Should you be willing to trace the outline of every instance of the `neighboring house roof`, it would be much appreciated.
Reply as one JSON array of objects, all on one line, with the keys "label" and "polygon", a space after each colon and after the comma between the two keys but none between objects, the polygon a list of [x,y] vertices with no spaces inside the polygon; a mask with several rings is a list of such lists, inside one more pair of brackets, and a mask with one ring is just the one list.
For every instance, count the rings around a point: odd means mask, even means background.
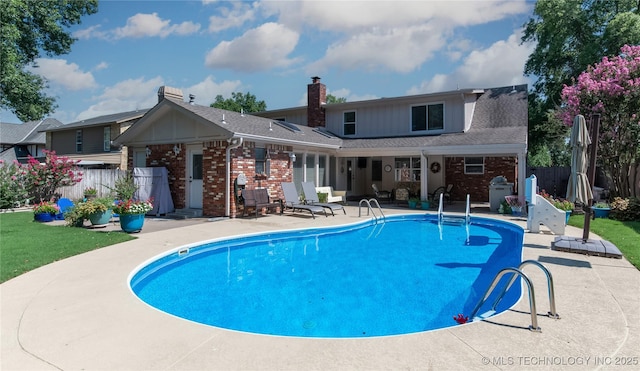
[{"label": "neighboring house roof", "polygon": [[102,125],[115,123],[116,124],[126,122],[137,119],[143,116],[150,109],[141,109],[130,111],[99,116],[62,125],[58,127],[53,127],[46,130],[50,132],[55,131],[62,131],[72,129]]},{"label": "neighboring house roof", "polygon": [[20,144],[46,144],[46,135],[42,131],[63,124],[55,118],[47,118],[42,120],[31,121],[20,124],[0,123],[0,131],[2,144],[9,144],[13,145]]},{"label": "neighboring house roof", "polygon": [[341,151],[348,152],[367,150],[391,149],[409,151],[419,149],[432,154],[464,154],[466,149],[468,153],[478,153],[478,149],[484,148],[482,152],[492,151],[496,153],[512,152],[521,146],[526,149],[528,120],[527,103],[527,85],[487,89],[477,100],[470,128],[467,132],[451,133],[427,136],[413,136],[355,139],[344,138]]},{"label": "neighboring house roof", "polygon": [[[208,126],[213,129],[209,136],[202,139],[213,140],[228,139],[234,137],[242,137],[249,140],[292,145],[302,145],[312,147],[337,148],[341,145],[342,140],[321,129],[316,129],[301,125],[286,123],[280,123],[271,119],[205,106],[191,104],[178,100],[165,98],[130,128],[113,141],[113,143],[127,145],[144,142],[143,135],[144,131],[153,124],[154,120],[170,110],[177,110]],[[168,142],[175,142],[174,138]]]}]

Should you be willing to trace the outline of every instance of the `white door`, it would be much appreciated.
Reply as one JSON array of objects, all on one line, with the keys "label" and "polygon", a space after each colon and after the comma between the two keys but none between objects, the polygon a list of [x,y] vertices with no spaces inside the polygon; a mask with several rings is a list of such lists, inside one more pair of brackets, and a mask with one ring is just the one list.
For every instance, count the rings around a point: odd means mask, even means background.
[{"label": "white door", "polygon": [[194,209],[202,209],[203,203],[203,158],[201,145],[188,148],[187,180],[188,178],[188,192],[187,197],[188,203],[187,207]]}]

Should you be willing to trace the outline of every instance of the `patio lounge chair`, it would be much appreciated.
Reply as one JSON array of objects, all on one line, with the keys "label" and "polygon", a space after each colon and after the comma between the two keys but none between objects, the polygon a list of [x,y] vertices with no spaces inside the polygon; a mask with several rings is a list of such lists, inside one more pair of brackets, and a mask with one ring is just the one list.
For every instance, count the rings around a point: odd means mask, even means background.
[{"label": "patio lounge chair", "polygon": [[257,218],[260,212],[263,208],[276,210],[276,209],[282,206],[279,202],[270,202],[268,193],[266,188],[260,189],[246,189],[242,190],[242,195],[244,200],[244,204],[243,215],[247,215],[247,209],[253,207],[255,210],[255,217]]},{"label": "patio lounge chair", "polygon": [[346,216],[346,211],[342,205],[335,203],[321,203],[317,194],[315,184],[312,182],[302,182],[302,186],[305,197],[306,204],[311,205],[320,206],[331,211],[332,215],[335,217],[334,210],[342,210]]},{"label": "patio lounge chair", "polygon": [[384,190],[380,191],[376,185],[375,183],[371,185],[375,193],[375,198],[380,201],[381,200],[386,200],[387,202],[391,202],[393,193],[389,191]]},{"label": "patio lounge chair", "polygon": [[315,220],[315,213],[324,212],[326,218],[327,214],[326,212],[322,207],[313,205],[307,205],[300,203],[297,190],[294,183],[290,182],[282,182],[281,185],[283,191],[284,197],[283,207],[281,210],[281,214],[285,208],[291,208],[294,213],[297,210],[305,210],[309,211]]}]

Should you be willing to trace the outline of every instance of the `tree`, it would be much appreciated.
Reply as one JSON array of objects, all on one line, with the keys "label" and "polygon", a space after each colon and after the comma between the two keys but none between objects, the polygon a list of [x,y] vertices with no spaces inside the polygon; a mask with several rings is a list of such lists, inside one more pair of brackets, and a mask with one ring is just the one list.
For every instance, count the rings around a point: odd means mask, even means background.
[{"label": "tree", "polygon": [[255,95],[248,92],[244,94],[240,92],[232,92],[232,98],[224,99],[222,95],[217,95],[214,102],[209,106],[216,108],[223,109],[231,111],[248,113],[265,111],[267,108],[265,101],[258,101]]},{"label": "tree", "polygon": [[329,94],[326,97],[326,103],[329,104],[339,103],[343,103],[347,102],[347,98],[341,97],[339,98],[333,95]]},{"label": "tree", "polygon": [[64,29],[72,25],[81,23],[81,16],[96,13],[99,0],[3,0],[0,3],[0,34],[2,39],[0,53],[0,107],[12,111],[21,121],[30,121],[40,119],[55,109],[55,98],[46,95],[43,91],[47,86],[44,78],[26,70],[27,67],[36,67],[35,60],[43,53],[49,56],[65,54],[69,52],[75,39]]},{"label": "tree", "polygon": [[613,196],[627,197],[631,195],[633,182],[629,182],[630,166],[640,160],[640,45],[632,46],[624,46],[620,49],[620,55],[610,58],[604,56],[600,62],[588,67],[574,82],[572,86],[565,86],[562,92],[563,107],[558,114],[566,125],[571,125],[575,116],[580,113],[588,119],[592,113],[601,113],[600,135],[598,139],[598,160],[613,181],[613,187],[611,191]]},{"label": "tree", "polygon": [[[560,96],[563,86],[568,84],[590,65],[596,63],[604,55],[615,55],[624,44],[635,45],[640,43],[640,12],[638,0],[538,0],[535,5],[533,15],[525,25],[522,42],[535,42],[536,46],[525,65],[525,74],[538,77],[533,87],[535,105],[533,113],[530,109],[529,128],[529,141],[532,152],[542,148],[544,144],[553,143],[552,147],[559,147],[566,137],[557,137],[558,132],[563,130],[560,125],[548,120],[548,113],[556,110],[561,100]],[[559,165],[566,156],[561,152],[556,152],[562,155],[559,159],[552,153],[552,162]]]}]

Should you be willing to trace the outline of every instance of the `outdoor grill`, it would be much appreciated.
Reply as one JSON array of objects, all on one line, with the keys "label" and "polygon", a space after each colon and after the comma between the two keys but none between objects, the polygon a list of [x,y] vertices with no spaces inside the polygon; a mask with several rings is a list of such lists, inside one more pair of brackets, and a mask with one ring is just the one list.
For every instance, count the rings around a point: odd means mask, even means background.
[{"label": "outdoor grill", "polygon": [[490,211],[498,211],[501,202],[505,200],[504,196],[508,196],[513,194],[513,183],[508,183],[506,177],[502,176],[497,176],[490,181],[489,190],[489,195]]}]

